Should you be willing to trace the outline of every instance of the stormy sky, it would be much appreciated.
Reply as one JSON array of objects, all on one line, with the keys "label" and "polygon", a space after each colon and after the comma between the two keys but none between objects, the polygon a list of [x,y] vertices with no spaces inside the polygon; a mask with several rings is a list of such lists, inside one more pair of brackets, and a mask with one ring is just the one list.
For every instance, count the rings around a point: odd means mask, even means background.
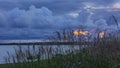
[{"label": "stormy sky", "polygon": [[92,29],[99,28],[102,30],[107,29],[114,30],[116,29],[116,25],[115,24],[113,19],[112,21],[112,16],[114,15],[118,21],[119,23],[120,21],[120,0],[0,0],[0,39],[42,39],[53,34],[54,31],[66,29],[76,29],[81,27],[82,26],[86,29]]}]

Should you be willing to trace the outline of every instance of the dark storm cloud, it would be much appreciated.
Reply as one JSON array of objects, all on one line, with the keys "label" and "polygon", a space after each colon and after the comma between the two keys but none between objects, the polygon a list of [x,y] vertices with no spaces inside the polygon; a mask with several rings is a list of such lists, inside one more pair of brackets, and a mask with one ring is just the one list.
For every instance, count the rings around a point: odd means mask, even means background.
[{"label": "dark storm cloud", "polygon": [[18,7],[19,8],[28,10],[31,5],[35,5],[36,7],[41,8],[43,6],[47,7],[48,8],[53,11],[53,12],[58,14],[59,12],[60,14],[69,12],[73,11],[78,10],[84,6],[83,4],[84,2],[88,2],[95,3],[95,4],[104,6],[114,4],[112,3],[119,1],[117,0],[1,0],[0,3],[0,9],[7,10],[14,9],[12,8]]},{"label": "dark storm cloud", "polygon": [[54,15],[54,13],[52,11],[45,7],[37,8],[34,6],[30,6],[29,10],[24,10],[17,8],[14,9],[8,12],[6,12],[6,15],[5,13],[7,20],[8,24],[9,24],[8,26],[12,28],[32,28],[39,29],[54,28],[64,28],[68,26],[71,26],[71,23],[74,27],[75,24],[72,22],[76,22],[75,19],[74,19],[70,17],[68,17],[64,15]]},{"label": "dark storm cloud", "polygon": [[0,32],[1,39],[9,38],[13,37],[11,38],[37,38],[37,37],[39,38],[44,37],[51,34],[52,33],[54,32],[52,31],[56,31],[60,29],[69,28],[67,27],[71,26],[75,27],[73,26],[77,25],[72,22],[77,22],[72,18],[64,16],[53,15],[53,12],[48,9],[49,8],[44,7],[40,8],[36,8],[35,6],[31,6],[30,5],[29,10],[25,10],[17,8],[15,8],[12,10],[5,12],[1,13],[0,16],[0,21],[1,19],[0,23],[1,27],[0,30],[1,34]]},{"label": "dark storm cloud", "polygon": [[[80,1],[76,0],[3,0],[5,1],[0,0],[0,39],[13,39],[24,38],[22,39],[28,38],[26,39],[33,38],[43,38],[49,35],[52,35],[53,32],[59,30],[70,28],[76,28],[82,25],[83,26],[88,29],[93,28],[100,28],[104,29],[109,28],[115,28],[112,26],[108,27],[107,19],[110,14],[116,15],[118,11],[108,11],[108,9],[105,9],[103,12],[103,9],[93,10],[85,9],[86,5],[88,5],[88,6],[92,4],[95,5],[92,7],[98,6],[99,9],[99,6],[104,6],[102,7],[106,8],[106,6],[110,6],[118,1],[116,0],[78,0]],[[118,17],[120,16],[119,14]]]}]

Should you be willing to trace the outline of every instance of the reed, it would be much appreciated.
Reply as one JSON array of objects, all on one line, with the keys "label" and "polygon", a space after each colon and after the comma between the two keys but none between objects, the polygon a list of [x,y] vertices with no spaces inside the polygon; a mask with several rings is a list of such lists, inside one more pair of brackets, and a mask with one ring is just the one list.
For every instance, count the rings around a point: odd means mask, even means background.
[{"label": "reed", "polygon": [[[54,47],[49,46],[45,45],[47,46],[38,45],[40,46],[33,45],[29,45],[25,48],[21,47],[23,46],[18,46],[18,48],[15,48],[15,54],[12,55],[8,52],[7,51],[8,56],[6,57],[5,58],[6,63],[10,64],[12,58],[12,62],[14,63],[13,68],[41,68],[39,67],[44,68],[119,68],[120,66],[120,37],[119,39],[120,35],[119,33],[117,33],[117,37],[115,33],[106,35],[102,38],[101,39],[98,34],[98,37],[94,38],[90,45],[77,45],[69,46],[69,49],[65,51],[64,50],[62,46],[63,45],[57,45],[59,46],[52,48]],[[60,31],[55,32],[54,39],[55,37],[55,43],[57,39],[57,41],[59,41],[80,42],[84,42],[87,40],[84,40],[83,36],[77,36],[77,38],[74,36],[73,31],[74,30],[65,30],[62,32],[58,32]],[[78,47],[77,51],[74,47],[75,47],[78,46],[77,49]],[[88,39],[88,41],[90,40],[92,39]]]}]

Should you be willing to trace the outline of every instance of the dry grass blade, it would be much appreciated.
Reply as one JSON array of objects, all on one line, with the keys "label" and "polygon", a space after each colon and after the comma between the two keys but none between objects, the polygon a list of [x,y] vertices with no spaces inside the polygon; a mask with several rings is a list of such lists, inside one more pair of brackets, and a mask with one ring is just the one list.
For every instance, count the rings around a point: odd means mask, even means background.
[{"label": "dry grass blade", "polygon": [[112,16],[113,20],[114,20],[117,27],[119,30],[119,25],[117,20],[115,16],[113,14]]}]

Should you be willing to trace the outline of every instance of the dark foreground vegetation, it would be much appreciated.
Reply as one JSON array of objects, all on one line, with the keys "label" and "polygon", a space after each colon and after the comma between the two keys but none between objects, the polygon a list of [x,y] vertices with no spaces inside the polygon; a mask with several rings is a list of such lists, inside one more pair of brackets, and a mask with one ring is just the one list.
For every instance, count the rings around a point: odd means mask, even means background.
[{"label": "dark foreground vegetation", "polygon": [[[87,45],[76,45],[68,46],[71,48],[65,51],[59,45],[57,48],[53,48],[50,46],[46,48],[47,47],[41,46],[35,46],[35,45],[23,47],[19,45],[16,49],[15,47],[15,54],[10,54],[8,51],[7,54],[9,55],[4,57],[5,61],[5,64],[1,64],[0,67],[1,68],[120,68],[120,37],[119,33],[116,33],[116,35],[113,34],[109,34],[100,39],[99,35],[97,38],[94,38],[92,43]],[[56,32],[57,35],[55,39],[59,41],[65,41],[63,40],[71,41],[75,41],[82,42],[86,40],[82,37],[84,36],[79,36],[76,38],[74,38],[74,35],[69,30],[69,33],[63,32],[63,34]],[[73,48],[76,46],[78,46],[78,49]],[[89,37],[87,41],[89,41],[90,38]]]}]

